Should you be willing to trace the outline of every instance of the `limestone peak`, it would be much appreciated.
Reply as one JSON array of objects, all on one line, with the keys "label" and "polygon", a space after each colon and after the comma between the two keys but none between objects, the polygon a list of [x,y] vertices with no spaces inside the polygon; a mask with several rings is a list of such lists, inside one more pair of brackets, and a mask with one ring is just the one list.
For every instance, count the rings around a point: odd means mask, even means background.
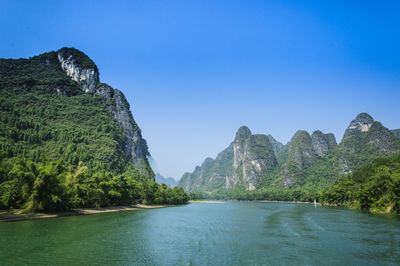
[{"label": "limestone peak", "polygon": [[99,76],[99,72],[97,67],[93,61],[84,53],[74,48],[68,48],[64,47],[57,51],[57,57],[61,65],[61,67],[69,77],[80,85],[81,89],[87,93],[94,93],[97,83],[100,81]]},{"label": "limestone peak", "polygon": [[351,121],[350,125],[348,127],[345,132],[344,137],[346,137],[353,134],[353,133],[360,132],[368,132],[375,121],[374,120],[369,114],[365,113],[360,113],[355,119]]},{"label": "limestone peak", "polygon": [[250,137],[252,134],[249,128],[245,126],[243,126],[239,128],[236,134],[235,140],[242,141],[240,140],[244,140]]}]

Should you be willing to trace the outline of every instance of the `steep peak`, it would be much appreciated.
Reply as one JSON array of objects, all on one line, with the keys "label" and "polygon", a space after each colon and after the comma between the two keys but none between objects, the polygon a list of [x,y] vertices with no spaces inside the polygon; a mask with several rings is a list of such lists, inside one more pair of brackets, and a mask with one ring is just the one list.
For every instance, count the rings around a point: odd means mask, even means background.
[{"label": "steep peak", "polygon": [[359,114],[358,114],[354,121],[367,122],[372,122],[370,123],[374,122],[374,119],[367,113],[361,113]]},{"label": "steep peak", "polygon": [[90,59],[91,58],[81,51],[75,48],[63,47],[57,51],[57,54],[60,55],[65,58],[71,57],[80,67],[85,68],[90,68],[98,70],[98,69],[95,63]]},{"label": "steep peak", "polygon": [[369,114],[365,113],[361,113],[353,120],[352,120],[349,126],[346,130],[344,136],[345,137],[346,137],[354,133],[361,132],[368,132],[374,122],[374,120]]},{"label": "steep peak", "polygon": [[235,140],[237,140],[241,141],[246,139],[250,137],[252,134],[249,128],[245,126],[243,126],[239,128],[236,134]]},{"label": "steep peak", "polygon": [[337,144],[334,134],[330,133],[325,134],[319,130],[315,130],[311,135],[312,141],[313,146],[316,153],[321,156],[326,154],[330,152]]},{"label": "steep peak", "polygon": [[57,56],[63,70],[72,80],[76,81],[80,85],[81,89],[87,93],[92,93],[95,91],[97,83],[99,83],[99,72],[97,67],[93,61],[84,53],[74,48],[67,48],[65,47],[57,51]]},{"label": "steep peak", "polygon": [[322,137],[327,138],[333,142],[336,143],[336,141],[335,137],[333,133],[323,133],[322,131],[318,130],[317,130],[313,132],[311,136],[313,138]]},{"label": "steep peak", "polygon": [[294,135],[291,140],[291,142],[294,140],[301,138],[309,138],[310,136],[310,135],[307,131],[303,130],[298,130]]},{"label": "steep peak", "polygon": [[289,151],[292,150],[296,149],[300,147],[301,148],[307,147],[308,148],[313,149],[312,144],[312,140],[310,135],[307,131],[303,130],[298,130],[291,139],[289,143],[288,142]]}]

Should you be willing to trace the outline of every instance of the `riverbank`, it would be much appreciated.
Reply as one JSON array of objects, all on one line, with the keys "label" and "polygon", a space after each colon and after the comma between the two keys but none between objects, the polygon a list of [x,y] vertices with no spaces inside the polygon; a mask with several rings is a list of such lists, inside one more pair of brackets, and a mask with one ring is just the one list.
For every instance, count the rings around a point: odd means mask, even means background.
[{"label": "riverbank", "polygon": [[221,201],[205,200],[190,200],[189,203],[226,203],[225,201]]},{"label": "riverbank", "polygon": [[133,211],[145,209],[150,209],[170,207],[177,206],[175,205],[147,205],[139,204],[134,206],[119,206],[102,208],[98,209],[94,208],[86,208],[74,209],[70,211],[63,212],[57,213],[23,213],[19,210],[9,211],[0,212],[0,222],[4,222],[19,221],[28,220],[45,219],[62,217],[67,216],[90,215],[94,214],[105,213],[120,212],[129,211]]},{"label": "riverbank", "polygon": [[[310,202],[294,201],[275,201],[263,200],[259,200],[255,202],[260,202],[277,203],[287,203],[304,204],[310,204],[314,205],[315,204],[314,202]],[[324,205],[321,203],[315,203],[317,204],[315,205],[322,206]]]},{"label": "riverbank", "polygon": [[[261,200],[250,200],[252,201],[244,200],[231,200],[225,201],[207,200],[191,200],[188,202],[193,203],[226,203],[231,201],[238,202],[258,202],[277,203],[286,203],[305,204],[310,204],[314,205],[315,203],[313,202],[292,201],[279,201]],[[315,204],[319,206],[323,206],[325,204],[319,203],[317,203]]]}]

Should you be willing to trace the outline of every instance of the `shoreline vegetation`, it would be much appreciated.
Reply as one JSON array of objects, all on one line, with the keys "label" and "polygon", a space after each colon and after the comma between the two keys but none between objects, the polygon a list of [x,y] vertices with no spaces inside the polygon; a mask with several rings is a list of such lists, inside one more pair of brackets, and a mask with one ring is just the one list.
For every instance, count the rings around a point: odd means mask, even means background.
[{"label": "shoreline vegetation", "polygon": [[76,170],[62,161],[47,161],[45,157],[41,162],[36,163],[23,157],[18,157],[14,160],[7,158],[5,153],[0,150],[0,210],[19,210],[24,213],[60,213],[89,208],[101,209],[110,206],[138,206],[135,204],[144,204],[140,206],[173,205],[186,204],[190,198],[181,187],[170,188],[164,184],[157,184],[152,178],[141,176],[133,170],[121,174],[117,174],[104,170],[92,173],[81,161]]},{"label": "shoreline vegetation", "polygon": [[215,203],[219,204],[222,203],[226,203],[226,201],[222,201],[210,200],[189,200],[189,203]]},{"label": "shoreline vegetation", "polygon": [[95,214],[106,213],[133,211],[148,209],[153,209],[170,207],[174,207],[179,205],[171,205],[167,204],[159,205],[148,205],[139,204],[132,206],[117,206],[101,208],[84,208],[74,209],[69,211],[53,213],[24,213],[19,210],[9,211],[11,210],[0,210],[0,222],[11,222],[29,220],[33,220],[55,218],[69,216],[91,215]]},{"label": "shoreline vegetation", "polygon": [[[282,201],[264,200],[238,200],[234,199],[236,200],[226,200],[222,201],[216,200],[189,200],[189,203],[219,203],[236,202],[256,202],[275,203],[286,203],[303,204],[307,204],[314,205],[314,203],[313,202],[297,201]],[[337,205],[331,205],[320,203],[316,203],[317,206],[336,206],[337,208]]]},{"label": "shoreline vegetation", "polygon": [[302,187],[298,187],[290,189],[276,188],[262,189],[255,191],[246,191],[244,187],[240,187],[224,193],[208,194],[197,192],[188,193],[192,200],[231,200],[254,201],[286,203],[297,203],[312,204],[315,199],[318,205],[323,206],[341,207],[368,212],[374,214],[400,215],[400,154],[398,153],[388,157],[380,157],[363,166],[351,173],[341,177],[335,183],[328,187],[323,187],[312,190]]}]

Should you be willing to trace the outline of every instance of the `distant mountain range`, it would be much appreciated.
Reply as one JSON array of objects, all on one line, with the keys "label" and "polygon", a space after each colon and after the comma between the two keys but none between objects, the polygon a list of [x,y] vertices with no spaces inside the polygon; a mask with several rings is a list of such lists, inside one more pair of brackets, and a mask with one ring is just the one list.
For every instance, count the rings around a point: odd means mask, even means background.
[{"label": "distant mountain range", "polygon": [[314,191],[328,187],[342,176],[353,172],[361,166],[370,162],[378,157],[384,157],[400,152],[400,130],[389,130],[366,113],[360,113],[348,126],[341,141],[337,144],[335,137],[332,133],[324,133],[318,130],[314,131],[311,135],[306,131],[302,130],[297,131],[289,142],[285,146],[270,135],[252,134],[249,128],[244,126],[239,129],[233,142],[214,159],[206,158],[201,166],[197,166],[192,173],[184,173],[178,185],[183,187],[186,192],[201,192],[211,195],[240,188],[249,191],[255,191],[266,188],[287,189],[293,189],[300,188]]},{"label": "distant mountain range", "polygon": [[166,177],[163,176],[159,174],[161,173],[157,173],[155,179],[156,182],[160,184],[164,184],[163,183],[172,188],[176,186],[177,186],[177,181],[171,177],[164,178]]}]

